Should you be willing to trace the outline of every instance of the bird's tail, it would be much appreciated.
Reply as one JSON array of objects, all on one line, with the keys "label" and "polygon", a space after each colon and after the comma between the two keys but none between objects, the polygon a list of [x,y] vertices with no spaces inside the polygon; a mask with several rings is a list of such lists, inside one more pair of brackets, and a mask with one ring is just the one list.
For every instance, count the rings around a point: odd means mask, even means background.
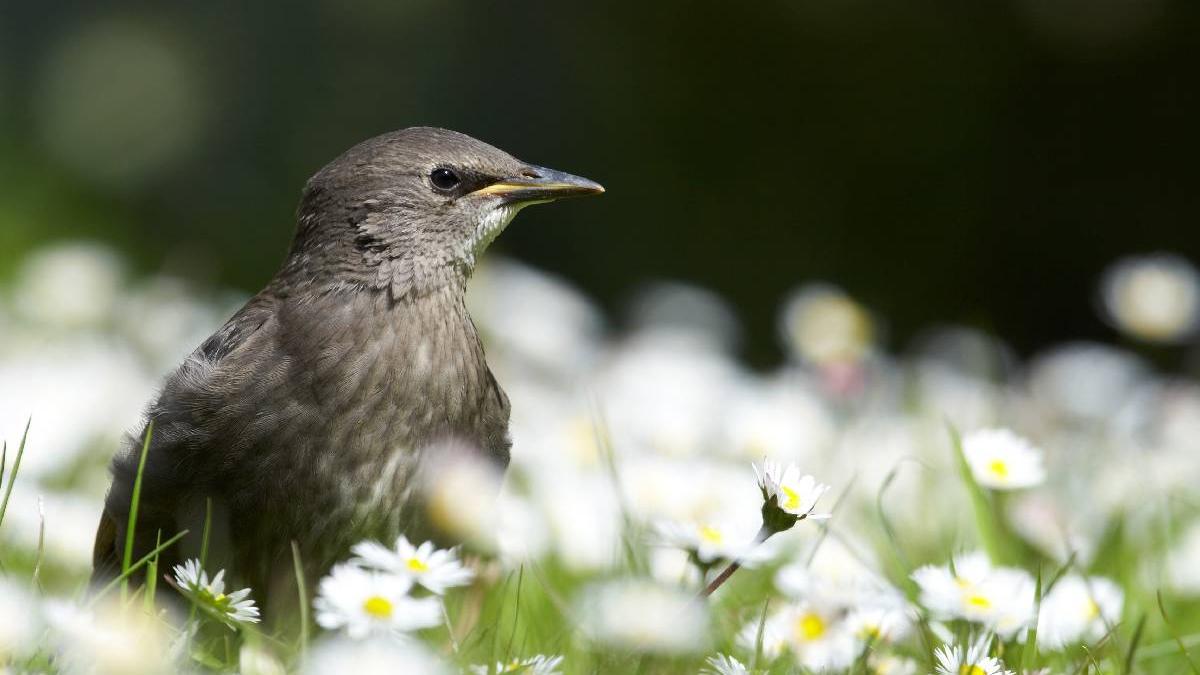
[{"label": "bird's tail", "polygon": [[105,512],[101,517],[97,530],[93,550],[93,569],[91,579],[91,585],[97,589],[119,575],[121,570],[121,562],[117,552],[118,528],[111,515]]}]

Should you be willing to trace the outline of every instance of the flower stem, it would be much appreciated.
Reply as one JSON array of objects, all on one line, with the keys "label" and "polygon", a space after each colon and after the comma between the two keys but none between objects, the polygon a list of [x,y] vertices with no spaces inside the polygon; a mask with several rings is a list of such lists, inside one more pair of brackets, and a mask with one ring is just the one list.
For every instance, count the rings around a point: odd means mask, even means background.
[{"label": "flower stem", "polygon": [[735,573],[740,567],[739,561],[733,561],[701,592],[700,597],[705,598],[709,597]]},{"label": "flower stem", "polygon": [[[699,595],[700,598],[708,598],[728,580],[741,566],[740,561],[734,560],[716,577],[709,584]],[[754,543],[756,545],[763,543],[776,532],[764,524],[760,529],[755,538]]]}]

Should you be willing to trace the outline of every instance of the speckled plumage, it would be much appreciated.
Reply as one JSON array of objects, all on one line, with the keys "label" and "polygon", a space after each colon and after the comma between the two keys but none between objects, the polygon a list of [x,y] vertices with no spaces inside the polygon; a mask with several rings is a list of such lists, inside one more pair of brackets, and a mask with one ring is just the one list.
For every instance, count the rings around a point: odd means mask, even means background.
[{"label": "speckled plumage", "polygon": [[[144,474],[134,559],[153,548],[156,538],[189,528],[191,535],[164,556],[160,568],[196,553],[207,500],[214,505],[211,566],[227,566],[232,576],[252,586],[268,613],[277,605],[291,579],[291,541],[297,542],[310,584],[362,538],[392,539],[401,531],[418,538],[436,535],[425,524],[414,477],[425,454],[450,441],[473,448],[503,467],[509,459],[509,402],[486,365],[483,348],[464,304],[464,290],[477,256],[524,203],[548,200],[550,175],[562,196],[601,191],[594,183],[525,164],[492,147],[456,132],[418,127],[380,136],[356,146],[317,173],[304,189],[294,243],[283,266],[271,283],[185,360],[145,415],[155,425]],[[95,574],[101,578],[118,570],[142,430],[113,461],[113,481],[96,541]],[[437,167],[451,167],[463,183],[454,191],[436,189],[428,175]],[[480,189],[511,182],[532,185],[520,192]]]}]

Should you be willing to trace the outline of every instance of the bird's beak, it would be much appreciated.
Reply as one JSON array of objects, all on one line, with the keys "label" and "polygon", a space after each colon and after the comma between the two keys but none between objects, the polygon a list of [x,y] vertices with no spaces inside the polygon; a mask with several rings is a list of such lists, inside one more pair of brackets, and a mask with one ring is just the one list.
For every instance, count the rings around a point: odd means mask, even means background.
[{"label": "bird's beak", "polygon": [[522,205],[533,203],[553,201],[561,198],[599,194],[605,191],[600,184],[585,178],[554,170],[541,167],[531,166],[522,171],[521,175],[503,179],[473,192],[472,194],[500,196],[505,203],[518,203]]}]

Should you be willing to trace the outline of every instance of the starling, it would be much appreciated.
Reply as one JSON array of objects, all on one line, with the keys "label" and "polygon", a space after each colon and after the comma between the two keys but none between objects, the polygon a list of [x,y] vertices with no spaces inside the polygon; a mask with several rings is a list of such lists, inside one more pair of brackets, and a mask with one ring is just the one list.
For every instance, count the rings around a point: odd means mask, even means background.
[{"label": "starling", "polygon": [[310,585],[362,539],[394,540],[401,533],[417,538],[431,536],[415,477],[446,443],[469,447],[502,468],[509,460],[509,401],[486,364],[483,347],[465,305],[464,291],[480,254],[524,205],[604,192],[590,180],[526,163],[469,136],[443,129],[416,127],[385,134],[356,145],[315,174],[303,190],[295,236],[285,262],[269,284],[184,360],[149,406],[140,432],[130,436],[111,464],[113,478],[95,540],[93,578],[100,581],[120,573],[132,494],[145,435],[150,428],[133,543],[133,561],[154,549],[157,541],[187,529],[190,534],[160,555],[160,570],[198,553],[205,521],[210,523],[209,561],[251,587],[267,615],[295,594],[292,545],[295,541]]}]

